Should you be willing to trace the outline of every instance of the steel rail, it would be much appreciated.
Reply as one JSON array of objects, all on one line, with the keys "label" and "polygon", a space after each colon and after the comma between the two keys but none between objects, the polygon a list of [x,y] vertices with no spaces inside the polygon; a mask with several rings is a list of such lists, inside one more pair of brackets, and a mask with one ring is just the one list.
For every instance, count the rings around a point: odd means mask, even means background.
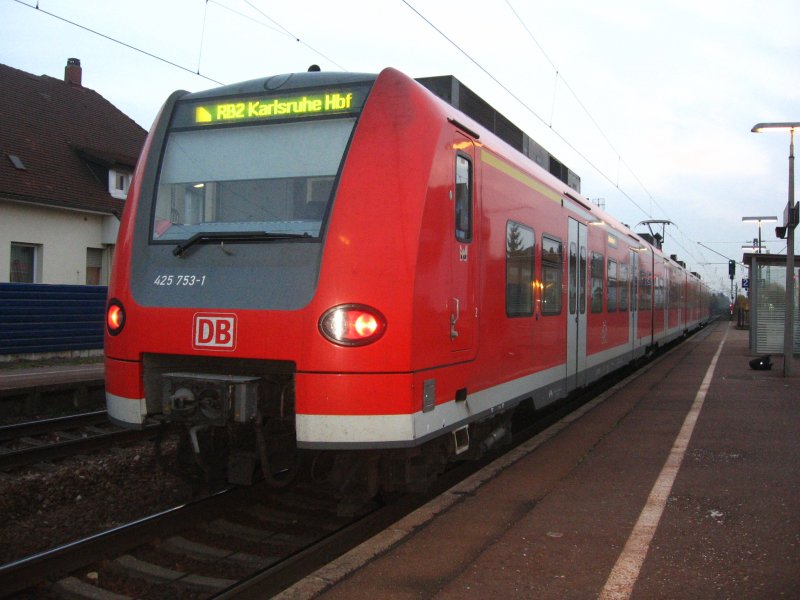
[{"label": "steel rail", "polygon": [[152,438],[156,436],[159,426],[154,426],[141,430],[129,430],[121,429],[104,433],[96,433],[80,439],[68,440],[4,452],[0,453],[0,471],[6,471],[45,461],[53,460],[96,451],[111,447]]},{"label": "steel rail", "polygon": [[66,416],[29,421],[8,425],[0,426],[0,441],[18,439],[22,437],[41,435],[56,431],[63,431],[93,425],[109,423],[106,410],[87,412]]},{"label": "steel rail", "polygon": [[221,514],[234,502],[247,495],[240,489],[227,488],[207,497],[187,503],[103,532],[42,552],[0,566],[0,596],[10,595],[33,587],[46,580],[57,578],[98,561],[121,554],[135,547],[157,538],[186,528],[195,522],[209,519],[210,515]]}]

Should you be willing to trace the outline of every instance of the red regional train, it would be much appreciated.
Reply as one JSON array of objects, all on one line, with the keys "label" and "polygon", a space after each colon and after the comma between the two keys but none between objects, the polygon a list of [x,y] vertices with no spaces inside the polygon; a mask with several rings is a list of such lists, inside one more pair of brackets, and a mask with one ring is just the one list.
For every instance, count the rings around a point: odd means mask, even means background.
[{"label": "red regional train", "polygon": [[296,469],[298,455],[322,456],[326,477],[345,493],[366,496],[403,489],[434,478],[450,460],[477,456],[508,437],[511,416],[517,408],[539,409],[702,324],[709,316],[709,294],[697,275],[579,195],[576,176],[452,76],[415,81],[390,67],[377,75],[313,72],[275,76],[197,93],[175,92],[166,102],[149,135],[135,172],[122,221],[109,292],[105,346],[108,412],[112,421],[135,429],[151,421],[183,423],[189,457],[207,471],[247,484],[260,469],[269,482],[282,486]]}]

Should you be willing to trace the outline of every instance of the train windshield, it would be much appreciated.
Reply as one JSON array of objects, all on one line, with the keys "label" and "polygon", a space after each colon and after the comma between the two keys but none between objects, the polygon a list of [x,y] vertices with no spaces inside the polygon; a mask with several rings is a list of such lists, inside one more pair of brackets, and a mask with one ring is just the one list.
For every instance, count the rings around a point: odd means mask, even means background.
[{"label": "train windshield", "polygon": [[179,242],[205,233],[223,236],[226,232],[280,234],[268,239],[318,238],[333,190],[333,185],[355,123],[355,118],[344,118],[308,120],[270,124],[174,131],[169,135],[159,175],[152,231],[152,241]]}]

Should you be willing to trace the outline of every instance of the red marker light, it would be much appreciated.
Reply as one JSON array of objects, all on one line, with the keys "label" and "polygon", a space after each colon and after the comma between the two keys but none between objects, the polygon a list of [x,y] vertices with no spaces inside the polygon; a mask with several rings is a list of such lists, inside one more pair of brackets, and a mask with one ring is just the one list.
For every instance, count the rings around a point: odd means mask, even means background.
[{"label": "red marker light", "polygon": [[375,309],[364,305],[348,304],[331,308],[322,315],[319,322],[319,328],[324,337],[335,344],[347,346],[361,346],[377,341],[384,333],[387,326],[386,321],[382,314]]},{"label": "red marker light", "polygon": [[106,323],[107,329],[110,335],[114,336],[120,333],[125,323],[125,312],[123,306],[119,301],[114,299],[109,302],[106,318]]}]

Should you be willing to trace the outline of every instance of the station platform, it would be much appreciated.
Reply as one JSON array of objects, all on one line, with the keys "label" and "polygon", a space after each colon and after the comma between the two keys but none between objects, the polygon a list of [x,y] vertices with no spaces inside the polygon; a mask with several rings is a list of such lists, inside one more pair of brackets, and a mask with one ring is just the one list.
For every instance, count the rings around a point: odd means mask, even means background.
[{"label": "station platform", "polygon": [[53,385],[88,381],[104,379],[104,364],[101,356],[95,358],[72,361],[68,360],[52,361],[42,361],[42,364],[38,364],[34,361],[29,361],[22,366],[11,363],[0,363],[0,391],[11,391],[36,385]]},{"label": "station platform", "polygon": [[774,357],[772,371],[754,371],[749,368],[748,332],[719,320],[580,410],[396,524],[282,593],[279,599],[441,599],[728,598],[800,598],[800,377],[782,377],[782,357]]}]

